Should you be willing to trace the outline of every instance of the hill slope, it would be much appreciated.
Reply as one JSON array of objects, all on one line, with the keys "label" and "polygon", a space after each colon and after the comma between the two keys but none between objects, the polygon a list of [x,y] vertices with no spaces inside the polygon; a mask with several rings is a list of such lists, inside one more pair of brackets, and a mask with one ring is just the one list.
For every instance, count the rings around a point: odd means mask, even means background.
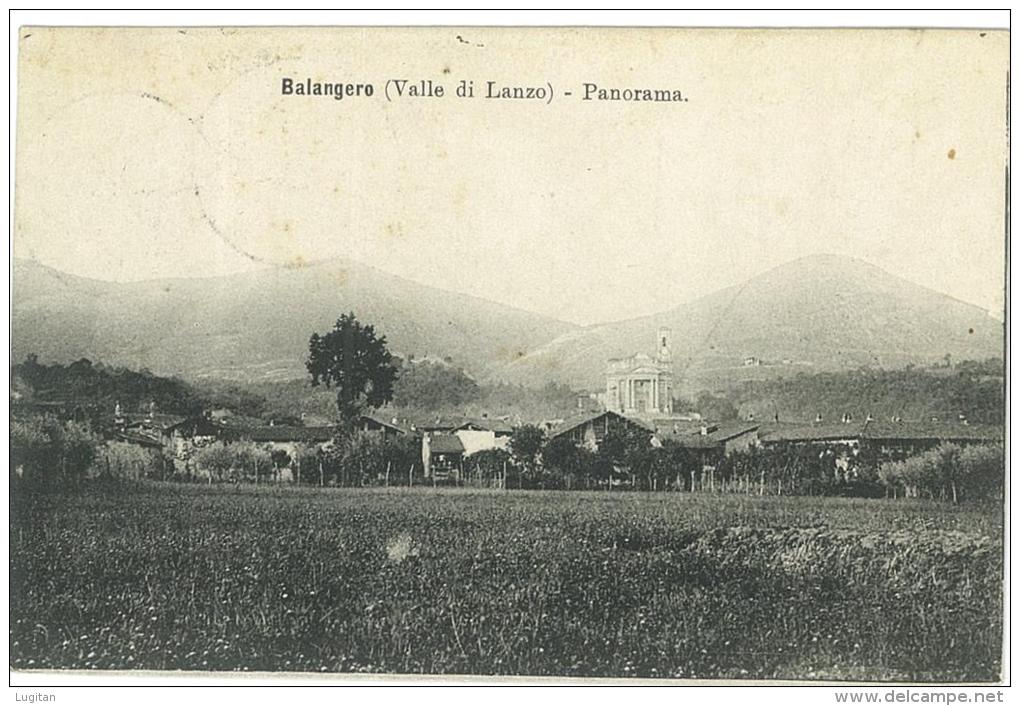
[{"label": "hill slope", "polygon": [[572,325],[475,298],[431,288],[352,262],[339,260],[295,269],[279,268],[216,278],[155,280],[135,283],[102,282],[68,275],[31,261],[15,259],[11,354],[16,362],[34,351],[42,361],[68,361],[83,357],[163,374],[231,379],[282,379],[302,377],[310,333],[327,331],[340,313],[353,310],[361,320],[374,324],[395,353],[447,357],[479,377],[572,329]]},{"label": "hill slope", "polygon": [[[583,328],[478,299],[423,286],[353,262],[337,261],[295,269],[274,269],[210,279],[172,279],[133,283],[111,283],[74,277],[30,261],[14,260],[13,354],[16,361],[35,351],[43,361],[68,361],[83,357],[164,374],[246,380],[303,378],[307,340],[312,331],[326,331],[340,312],[351,310],[385,335],[395,353],[447,357],[481,380],[540,385],[552,381],[586,389],[600,389],[606,359],[654,349],[654,333],[659,326],[670,326],[679,391],[721,388],[743,380],[788,377],[800,372],[898,366],[944,359],[981,359],[1002,354],[1003,325],[975,307],[896,277],[876,267],[851,258],[812,256],[791,262],[756,277],[656,315]],[[742,366],[746,357],[761,359],[762,366]]]},{"label": "hill slope", "polygon": [[[834,256],[810,256],[782,265],[738,286],[727,288],[656,315],[568,331],[552,342],[504,366],[497,374],[503,380],[539,382],[550,379],[589,389],[599,389],[605,360],[642,351],[653,353],[655,330],[661,325],[671,327],[675,366],[682,388],[719,387],[738,380],[792,375],[797,372],[852,369],[860,366],[893,367],[942,359],[948,353],[955,359],[981,359],[1002,354],[1003,326],[981,309],[904,280],[860,260]],[[747,367],[741,364],[748,356],[760,359],[764,365]]]}]

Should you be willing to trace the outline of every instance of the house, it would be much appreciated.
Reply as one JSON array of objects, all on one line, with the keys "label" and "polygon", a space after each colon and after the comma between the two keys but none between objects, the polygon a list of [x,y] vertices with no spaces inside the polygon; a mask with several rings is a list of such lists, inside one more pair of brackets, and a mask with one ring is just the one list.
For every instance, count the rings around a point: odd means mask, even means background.
[{"label": "house", "polygon": [[800,424],[778,423],[763,425],[760,432],[761,444],[766,448],[822,446],[842,455],[867,453],[880,461],[899,460],[935,447],[944,442],[964,445],[1001,442],[1004,437],[1004,428],[992,425],[970,424],[965,421],[946,422],[928,421],[913,422],[900,420],[883,422],[869,418],[862,422],[853,422],[845,415],[846,422],[837,424],[831,423]]},{"label": "house", "polygon": [[475,431],[491,431],[497,438],[510,437],[513,433],[513,427],[507,420],[496,418],[491,418],[485,416],[474,418],[467,418],[455,427],[454,431],[468,430]]},{"label": "house", "polygon": [[456,420],[439,420],[423,424],[422,447],[422,458],[425,469],[425,476],[444,481],[448,476],[459,480],[464,458],[479,452],[496,449],[508,450],[510,440],[513,434],[513,427],[507,420],[485,417]]},{"label": "house", "polygon": [[622,433],[628,430],[646,433],[651,437],[654,431],[648,424],[622,415],[613,411],[605,411],[579,415],[565,420],[549,431],[549,439],[566,436],[576,444],[586,447],[595,451],[610,431]]},{"label": "house", "polygon": [[465,447],[460,438],[453,434],[441,432],[426,432],[422,438],[422,458],[425,478],[431,478],[435,481],[442,481],[451,478],[455,480],[459,479],[463,466],[463,461],[465,454]]},{"label": "house", "polygon": [[188,420],[184,416],[164,414],[155,415],[135,414],[122,414],[118,411],[111,417],[107,417],[101,420],[101,426],[107,439],[132,443],[156,450],[175,452],[184,436],[183,424]]},{"label": "house", "polygon": [[388,420],[382,416],[370,414],[363,414],[358,417],[356,425],[357,431],[379,433],[385,438],[408,435],[411,431],[412,427],[403,423],[395,417]]},{"label": "house", "polygon": [[218,438],[221,428],[205,415],[187,415],[156,413],[151,406],[150,411],[143,413],[124,413],[119,404],[115,406],[114,415],[101,421],[101,425],[106,428],[108,438],[137,444],[150,448],[164,451],[176,457],[184,457],[196,443],[200,445]]},{"label": "house", "polygon": [[283,450],[292,458],[297,458],[302,447],[313,446],[319,448],[323,448],[331,444],[336,429],[331,426],[307,427],[284,425],[265,425],[267,426],[233,427],[224,429],[221,439],[230,442],[247,441],[265,445],[270,451]]},{"label": "house", "polygon": [[220,423],[228,420],[235,416],[235,412],[231,409],[222,407],[209,410],[206,411],[206,416],[214,422]]},{"label": "house", "polygon": [[110,440],[130,443],[157,452],[163,451],[165,447],[162,440],[141,432],[124,430],[115,432],[110,436]]},{"label": "house", "polygon": [[709,437],[717,441],[724,455],[745,451],[759,445],[758,432],[760,425],[747,422],[735,422],[726,424],[721,424],[713,431],[709,433]]},{"label": "house", "polygon": [[416,424],[416,428],[424,432],[452,432],[458,425],[462,423],[463,419],[445,418],[438,416],[432,419]]},{"label": "house", "polygon": [[700,422],[696,425],[675,423],[671,426],[664,424],[657,427],[655,438],[659,443],[670,441],[686,449],[699,458],[702,466],[714,466],[724,457],[759,445],[758,424],[746,422],[732,422],[717,424]]},{"label": "house", "polygon": [[810,445],[824,445],[828,447],[850,449],[858,447],[860,443],[860,424],[840,423],[825,423],[818,421],[814,423],[773,422],[761,425],[759,436],[762,447],[771,448]]},{"label": "house", "polygon": [[465,456],[487,450],[497,449],[508,450],[510,435],[500,436],[489,430],[482,430],[464,429],[455,431],[452,436],[458,439],[463,447]]},{"label": "house", "polygon": [[944,442],[952,443],[962,446],[977,444],[1002,442],[1004,438],[1004,429],[998,426],[983,424],[970,424],[965,421],[947,422],[882,422],[874,420],[867,420],[861,425],[860,436],[860,443],[879,458],[885,460],[899,460],[933,448]]},{"label": "house", "polygon": [[466,418],[450,432],[459,439],[464,448],[464,455],[467,456],[480,451],[495,449],[507,450],[513,433],[513,428],[510,423],[504,420],[483,417],[479,418]]}]

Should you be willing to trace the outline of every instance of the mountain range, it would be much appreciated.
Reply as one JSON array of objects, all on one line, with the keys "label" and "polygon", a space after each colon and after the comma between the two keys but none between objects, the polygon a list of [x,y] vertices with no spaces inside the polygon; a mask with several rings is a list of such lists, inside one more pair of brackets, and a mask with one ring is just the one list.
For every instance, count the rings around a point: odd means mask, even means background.
[{"label": "mountain range", "polygon": [[337,260],[294,268],[276,268],[212,278],[161,279],[138,282],[107,282],[70,275],[29,260],[13,260],[12,353],[14,361],[34,352],[43,361],[68,361],[80,358],[193,379],[271,380],[303,377],[309,335],[327,331],[340,313],[351,311],[387,337],[391,350],[400,355],[445,359],[483,381],[503,381],[534,386],[556,381],[580,389],[599,389],[606,359],[655,350],[656,329],[669,326],[679,389],[712,388],[741,379],[870,366],[887,368],[946,359],[979,359],[1002,355],[1004,325],[979,308],[907,281],[855,258],[809,255],[742,282],[651,316],[583,327],[484,300],[419,284],[353,261]]},{"label": "mountain range", "polygon": [[891,368],[942,361],[1002,356],[1004,325],[980,308],[894,276],[877,267],[854,258],[818,255],[792,261],[741,283],[650,316],[575,329],[510,363],[503,375],[518,381],[544,375],[587,388],[600,382],[601,364],[608,358],[626,356],[639,349],[651,354],[655,351],[655,331],[660,327],[670,327],[675,369],[682,387],[713,389],[739,379],[776,377],[804,372],[872,367]]}]

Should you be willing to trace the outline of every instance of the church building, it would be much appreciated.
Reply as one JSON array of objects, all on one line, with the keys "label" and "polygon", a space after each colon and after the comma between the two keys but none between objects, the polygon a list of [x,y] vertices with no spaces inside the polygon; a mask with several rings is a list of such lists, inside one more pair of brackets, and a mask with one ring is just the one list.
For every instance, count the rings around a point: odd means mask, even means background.
[{"label": "church building", "polygon": [[670,329],[663,327],[657,331],[655,358],[641,352],[628,358],[611,359],[607,362],[606,379],[606,410],[625,415],[652,416],[672,414],[672,386],[673,380],[672,357],[670,346]]}]

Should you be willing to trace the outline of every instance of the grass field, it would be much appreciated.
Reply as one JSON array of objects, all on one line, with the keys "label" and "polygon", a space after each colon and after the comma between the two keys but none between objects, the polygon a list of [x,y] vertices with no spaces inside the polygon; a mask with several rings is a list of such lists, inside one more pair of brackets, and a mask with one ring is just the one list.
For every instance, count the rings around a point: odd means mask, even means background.
[{"label": "grass field", "polygon": [[250,670],[528,675],[962,681],[997,679],[1000,671],[1002,550],[1001,509],[965,509],[919,502],[676,494],[364,490],[145,485],[66,496],[17,497],[11,512],[11,666],[15,668]]}]

